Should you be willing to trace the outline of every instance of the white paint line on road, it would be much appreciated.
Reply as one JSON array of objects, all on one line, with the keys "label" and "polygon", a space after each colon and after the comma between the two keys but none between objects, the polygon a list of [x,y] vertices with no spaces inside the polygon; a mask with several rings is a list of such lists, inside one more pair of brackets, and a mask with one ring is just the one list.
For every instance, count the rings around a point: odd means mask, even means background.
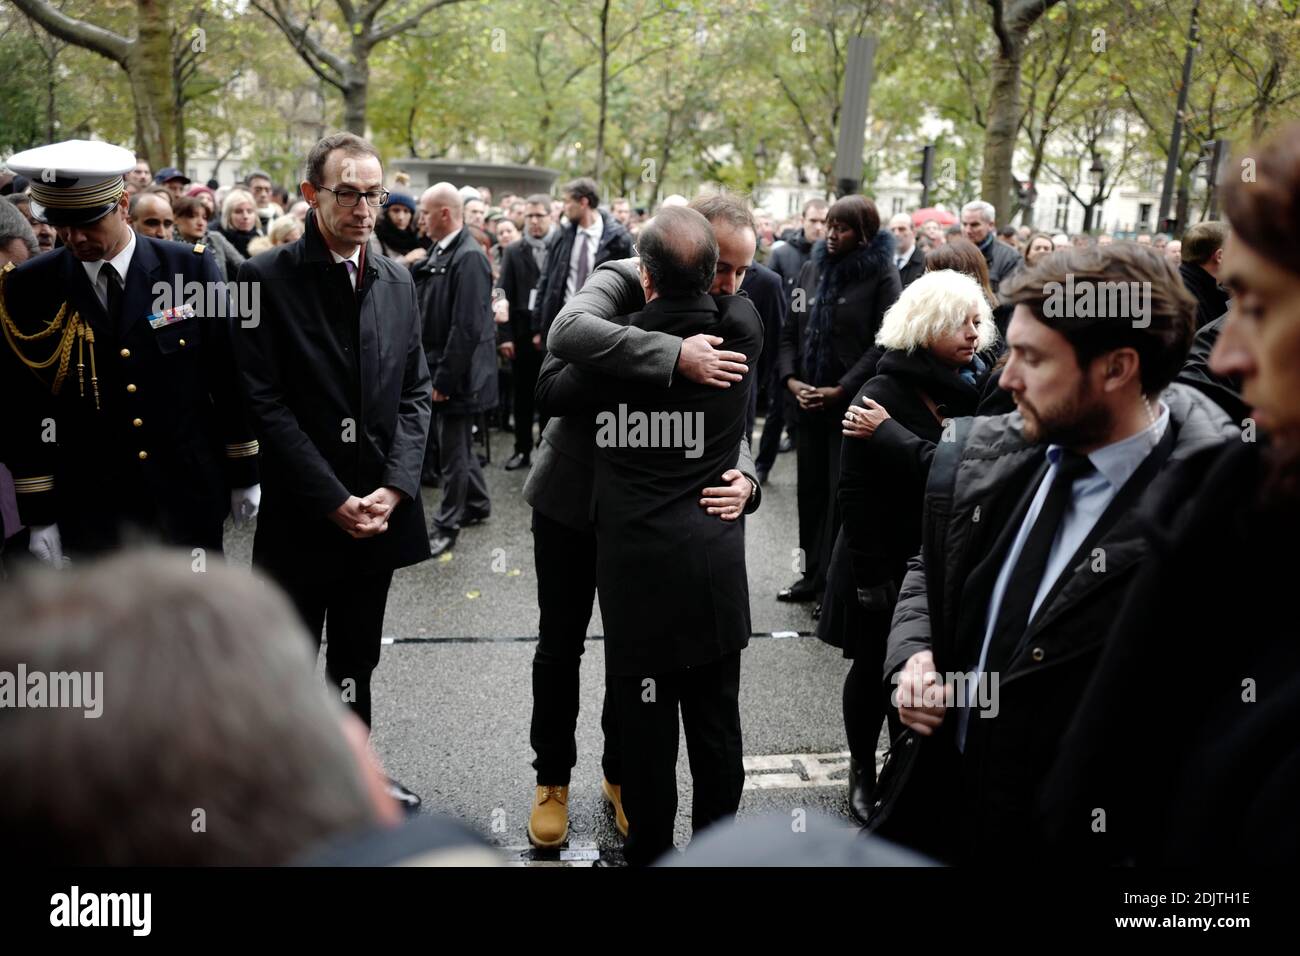
[{"label": "white paint line on road", "polygon": [[745,756],[743,760],[746,776],[744,790],[796,789],[814,787],[843,786],[847,784],[849,751],[821,754],[782,754]]}]

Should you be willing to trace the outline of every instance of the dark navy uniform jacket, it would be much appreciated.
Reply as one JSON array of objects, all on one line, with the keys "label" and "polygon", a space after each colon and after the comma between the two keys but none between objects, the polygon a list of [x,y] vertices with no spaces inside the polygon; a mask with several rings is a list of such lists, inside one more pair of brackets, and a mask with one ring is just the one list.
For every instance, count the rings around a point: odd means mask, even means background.
[{"label": "dark navy uniform jacket", "polygon": [[[258,446],[245,418],[231,350],[231,307],[196,308],[194,316],[152,325],[149,316],[176,303],[162,298],[155,285],[202,282],[205,303],[224,293],[213,256],[201,246],[136,236],[116,321],[108,317],[81,262],[66,248],[55,249],[7,271],[3,279],[4,341],[0,345],[0,391],[5,407],[0,419],[0,457],[13,472],[21,519],[30,527],[58,523],[66,552],[92,553],[115,547],[137,532],[166,544],[221,550],[223,521],[230,508],[229,490],[258,484]],[[66,369],[56,393],[52,390],[65,353]],[[60,353],[46,368],[29,368],[46,360]],[[80,326],[83,334],[68,334],[69,325]],[[59,328],[49,328],[62,309]]]}]

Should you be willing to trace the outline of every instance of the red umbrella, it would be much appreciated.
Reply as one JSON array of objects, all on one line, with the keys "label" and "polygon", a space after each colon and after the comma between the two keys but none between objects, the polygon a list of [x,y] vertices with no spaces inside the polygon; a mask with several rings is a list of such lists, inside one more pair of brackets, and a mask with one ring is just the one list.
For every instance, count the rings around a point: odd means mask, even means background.
[{"label": "red umbrella", "polygon": [[933,219],[943,226],[949,226],[957,224],[958,220],[957,216],[950,212],[932,207],[928,207],[917,211],[912,214],[912,219],[915,226],[919,226],[928,220]]}]

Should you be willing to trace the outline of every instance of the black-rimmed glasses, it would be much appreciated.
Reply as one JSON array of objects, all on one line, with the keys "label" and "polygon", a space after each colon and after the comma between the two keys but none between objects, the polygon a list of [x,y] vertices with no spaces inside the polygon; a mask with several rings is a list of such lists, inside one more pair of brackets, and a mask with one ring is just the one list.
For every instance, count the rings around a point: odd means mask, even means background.
[{"label": "black-rimmed glasses", "polygon": [[316,189],[323,189],[331,192],[335,195],[337,204],[344,208],[351,208],[356,206],[363,195],[367,204],[373,207],[380,207],[386,204],[390,194],[387,189],[372,190],[364,193],[353,189],[337,189],[316,184]]}]

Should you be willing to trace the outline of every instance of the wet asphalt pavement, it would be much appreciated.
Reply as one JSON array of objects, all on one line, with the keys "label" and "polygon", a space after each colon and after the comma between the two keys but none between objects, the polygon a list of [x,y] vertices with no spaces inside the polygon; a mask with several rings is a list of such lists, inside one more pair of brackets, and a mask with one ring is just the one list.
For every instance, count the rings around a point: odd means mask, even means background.
[{"label": "wet asphalt pavement", "polygon": [[[535,785],[529,736],[532,658],[536,644],[538,617],[529,507],[521,496],[527,469],[508,472],[501,467],[513,448],[509,434],[491,432],[493,459],[485,468],[492,502],[492,516],[483,524],[463,530],[452,553],[397,572],[388,601],[382,662],[373,677],[373,743],[388,773],[422,796],[424,811],[447,813],[466,821],[518,862],[588,862],[599,853],[617,862],[621,840],[600,791],[600,707],[603,697],[603,645],[599,606],[594,611],[581,673],[582,699],[577,731],[578,759],[570,789],[570,834],[566,853],[531,851],[525,832]],[[812,605],[778,603],[775,593],[792,581],[797,531],[793,453],[779,455],[758,511],[744,520],[754,636],[742,657],[741,712],[747,775],[740,815],[807,810],[853,826],[846,803],[847,747],[841,716],[841,686],[849,661],[813,637]],[[679,759],[678,846],[689,841],[690,780],[683,737]],[[226,549],[232,564],[248,564],[252,532],[227,526]],[[424,489],[425,514],[432,515],[441,492]]]}]

